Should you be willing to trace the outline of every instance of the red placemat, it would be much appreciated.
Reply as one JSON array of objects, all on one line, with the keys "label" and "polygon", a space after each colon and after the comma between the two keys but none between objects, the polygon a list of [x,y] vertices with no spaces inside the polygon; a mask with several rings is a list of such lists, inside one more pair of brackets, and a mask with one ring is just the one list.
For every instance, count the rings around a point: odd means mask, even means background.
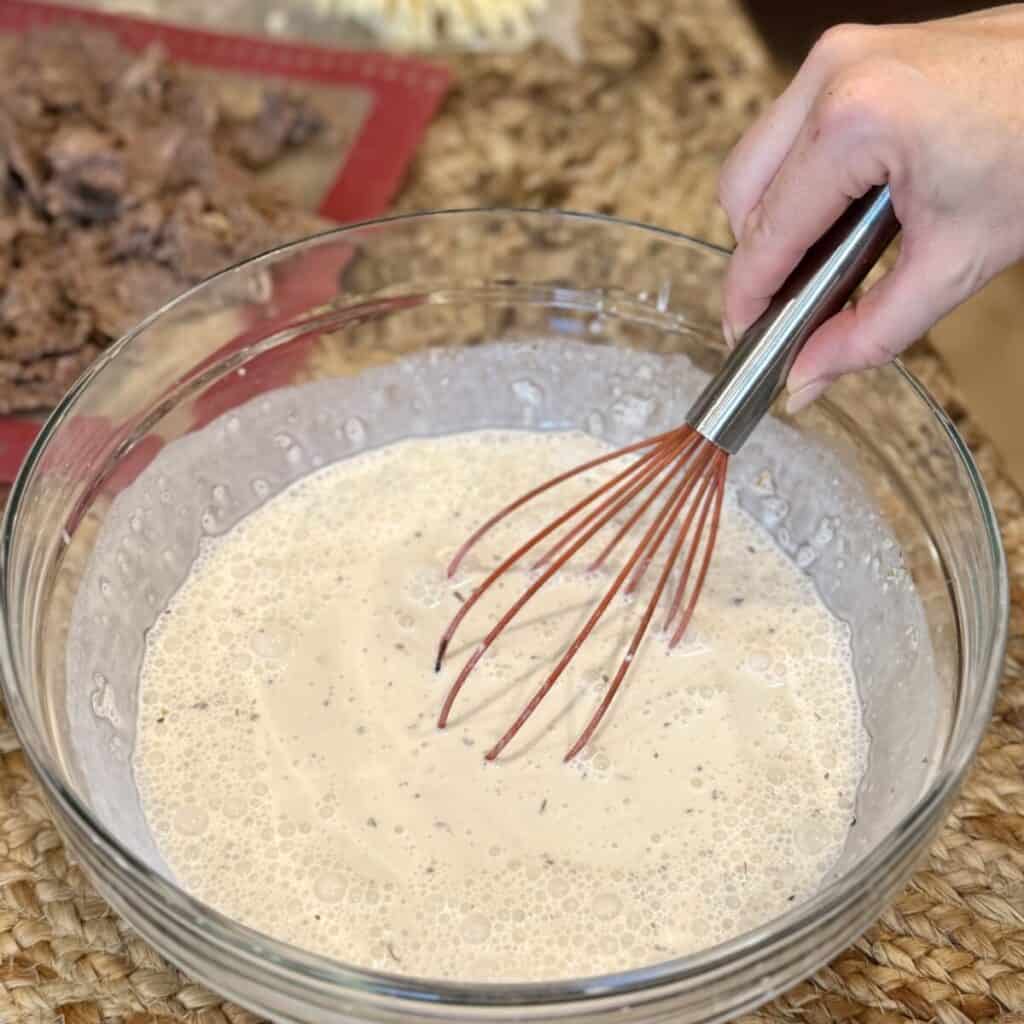
[{"label": "red placemat", "polygon": [[375,52],[349,52],[243,36],[226,35],[134,18],[27,0],[0,0],[0,32],[19,32],[60,22],[75,21],[103,28],[115,34],[124,46],[137,50],[158,41],[177,62],[223,73],[284,81],[345,90],[362,89],[370,98],[369,110],[344,164],[319,204],[319,212],[335,221],[351,221],[374,217],[385,211],[400,183],[408,162],[448,87],[448,70],[416,59]]},{"label": "red placemat", "polygon": [[[142,19],[25,0],[0,0],[0,34],[6,35],[57,23],[77,22],[110,30],[126,48],[139,49],[156,42],[178,63],[210,80],[211,86],[235,92],[276,79],[308,90],[323,110],[342,109],[350,127],[334,148],[305,159],[305,166],[274,169],[277,185],[303,199],[325,218],[339,222],[357,221],[384,214],[397,189],[418,143],[445,94],[449,80],[448,70],[417,59],[376,52],[353,52],[199,30]],[[38,420],[0,416],[0,483],[11,483],[38,429]]]}]

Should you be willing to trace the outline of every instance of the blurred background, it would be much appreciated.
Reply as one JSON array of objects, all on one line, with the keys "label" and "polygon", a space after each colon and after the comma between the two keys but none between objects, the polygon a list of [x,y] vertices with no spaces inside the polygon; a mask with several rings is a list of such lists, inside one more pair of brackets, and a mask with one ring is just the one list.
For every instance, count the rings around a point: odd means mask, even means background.
[{"label": "blurred background", "polygon": [[[764,0],[352,0],[72,0],[64,7],[10,0],[0,4],[0,29],[11,43],[31,28],[99,14],[102,27],[136,50],[156,42],[191,75],[213,76],[225,105],[216,124],[241,117],[230,106],[252,106],[251,133],[286,133],[282,116],[253,93],[300,89],[318,106],[321,128],[300,144],[285,141],[257,171],[261,181],[285,190],[289,202],[328,223],[397,210],[500,204],[555,206],[614,213],[678,229],[726,246],[732,242],[715,200],[716,171],[736,138],[783,86],[819,34],[833,22],[918,20],[966,12],[986,5],[922,0],[830,0],[814,5]],[[946,359],[977,421],[996,443],[1018,485],[1024,486],[1024,414],[1015,392],[1024,375],[1024,347],[1018,339],[1024,272],[1015,268],[935,329],[931,341]],[[0,411],[31,417],[53,402],[53,392],[88,361],[82,353],[61,378],[45,345],[22,345],[18,329],[8,326],[7,381],[54,380],[51,389],[27,386],[0,398]],[[116,328],[101,336],[85,332],[83,344],[102,349]],[[15,306],[9,294],[0,306],[0,319]],[[38,159],[50,161],[44,144]]]}]

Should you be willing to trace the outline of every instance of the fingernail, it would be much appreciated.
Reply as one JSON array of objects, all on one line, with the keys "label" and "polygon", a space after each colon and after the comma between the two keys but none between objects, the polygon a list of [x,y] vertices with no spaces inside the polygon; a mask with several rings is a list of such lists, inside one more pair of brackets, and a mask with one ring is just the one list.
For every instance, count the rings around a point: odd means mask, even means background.
[{"label": "fingernail", "polygon": [[722,324],[722,332],[729,349],[735,347],[735,335],[732,326],[727,320],[723,319]]},{"label": "fingernail", "polygon": [[831,382],[828,378],[818,378],[803,385],[789,395],[786,404],[786,412],[791,415],[796,413],[805,408],[816,400],[828,387]]}]

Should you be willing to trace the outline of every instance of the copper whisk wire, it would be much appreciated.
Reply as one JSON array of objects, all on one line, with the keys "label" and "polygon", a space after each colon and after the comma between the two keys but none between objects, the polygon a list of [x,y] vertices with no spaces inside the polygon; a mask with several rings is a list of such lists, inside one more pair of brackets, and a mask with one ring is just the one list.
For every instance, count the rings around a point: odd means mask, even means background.
[{"label": "copper whisk wire", "polygon": [[[490,530],[528,502],[575,476],[617,459],[642,452],[629,466],[612,476],[522,544],[491,571],[458,610],[441,639],[435,666],[439,669],[454,634],[476,604],[496,582],[561,527],[573,523],[530,568],[542,571],[500,618],[472,652],[447,693],[438,721],[439,728],[447,726],[455,701],[476,665],[530,600],[593,539],[643,493],[649,491],[587,568],[596,572],[647,512],[657,509],[637,545],[569,647],[505,733],[485,755],[487,760],[495,760],[537,710],[620,592],[635,593],[676,522],[679,527],[652,594],[616,674],[586,726],[564,758],[570,761],[587,745],[608,710],[635,657],[696,520],[695,542],[689,548],[664,627],[667,633],[681,611],[682,615],[668,644],[673,648],[682,640],[706,576],[721,511],[728,456],[687,425],[674,430],[619,449],[548,480],[490,517],[461,547],[448,566],[448,577],[453,577],[470,551]],[[711,524],[703,546],[704,552],[684,608],[683,602],[708,516]],[[668,491],[668,496],[658,508],[656,502]]]},{"label": "copper whisk wire", "polygon": [[651,595],[617,671],[580,736],[565,756],[570,761],[588,744],[616,696],[681,559],[679,575],[664,623],[670,649],[681,642],[691,621],[707,575],[719,529],[729,456],[737,452],[780,394],[793,360],[814,331],[842,308],[900,230],[887,186],[878,186],[856,200],[819,241],[809,249],[758,320],[744,334],[690,408],[681,427],[626,446],[559,475],[528,492],[483,523],[456,554],[447,570],[451,578],[474,545],[497,524],[533,499],[581,473],[633,454],[636,458],[503,559],[464,602],[441,638],[435,668],[439,670],[452,638],[471,610],[501,577],[564,525],[569,527],[531,567],[538,575],[471,653],[448,692],[437,723],[443,728],[465,683],[479,661],[528,602],[598,534],[640,500],[588,568],[596,571],[648,513],[653,515],[640,540],[568,648],[513,723],[486,755],[488,761],[497,758],[550,692],[619,592],[634,593],[676,527]]}]

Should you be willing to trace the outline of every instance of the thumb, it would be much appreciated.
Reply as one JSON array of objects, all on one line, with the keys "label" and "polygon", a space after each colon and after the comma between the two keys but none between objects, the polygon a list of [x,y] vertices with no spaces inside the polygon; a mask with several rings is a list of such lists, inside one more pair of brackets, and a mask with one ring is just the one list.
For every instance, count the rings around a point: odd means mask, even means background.
[{"label": "thumb", "polygon": [[794,413],[814,401],[836,379],[846,373],[888,363],[927,332],[929,328],[983,284],[979,261],[970,258],[970,248],[945,244],[929,239],[905,239],[893,269],[852,305],[828,320],[811,336],[789,372],[787,410]]}]

